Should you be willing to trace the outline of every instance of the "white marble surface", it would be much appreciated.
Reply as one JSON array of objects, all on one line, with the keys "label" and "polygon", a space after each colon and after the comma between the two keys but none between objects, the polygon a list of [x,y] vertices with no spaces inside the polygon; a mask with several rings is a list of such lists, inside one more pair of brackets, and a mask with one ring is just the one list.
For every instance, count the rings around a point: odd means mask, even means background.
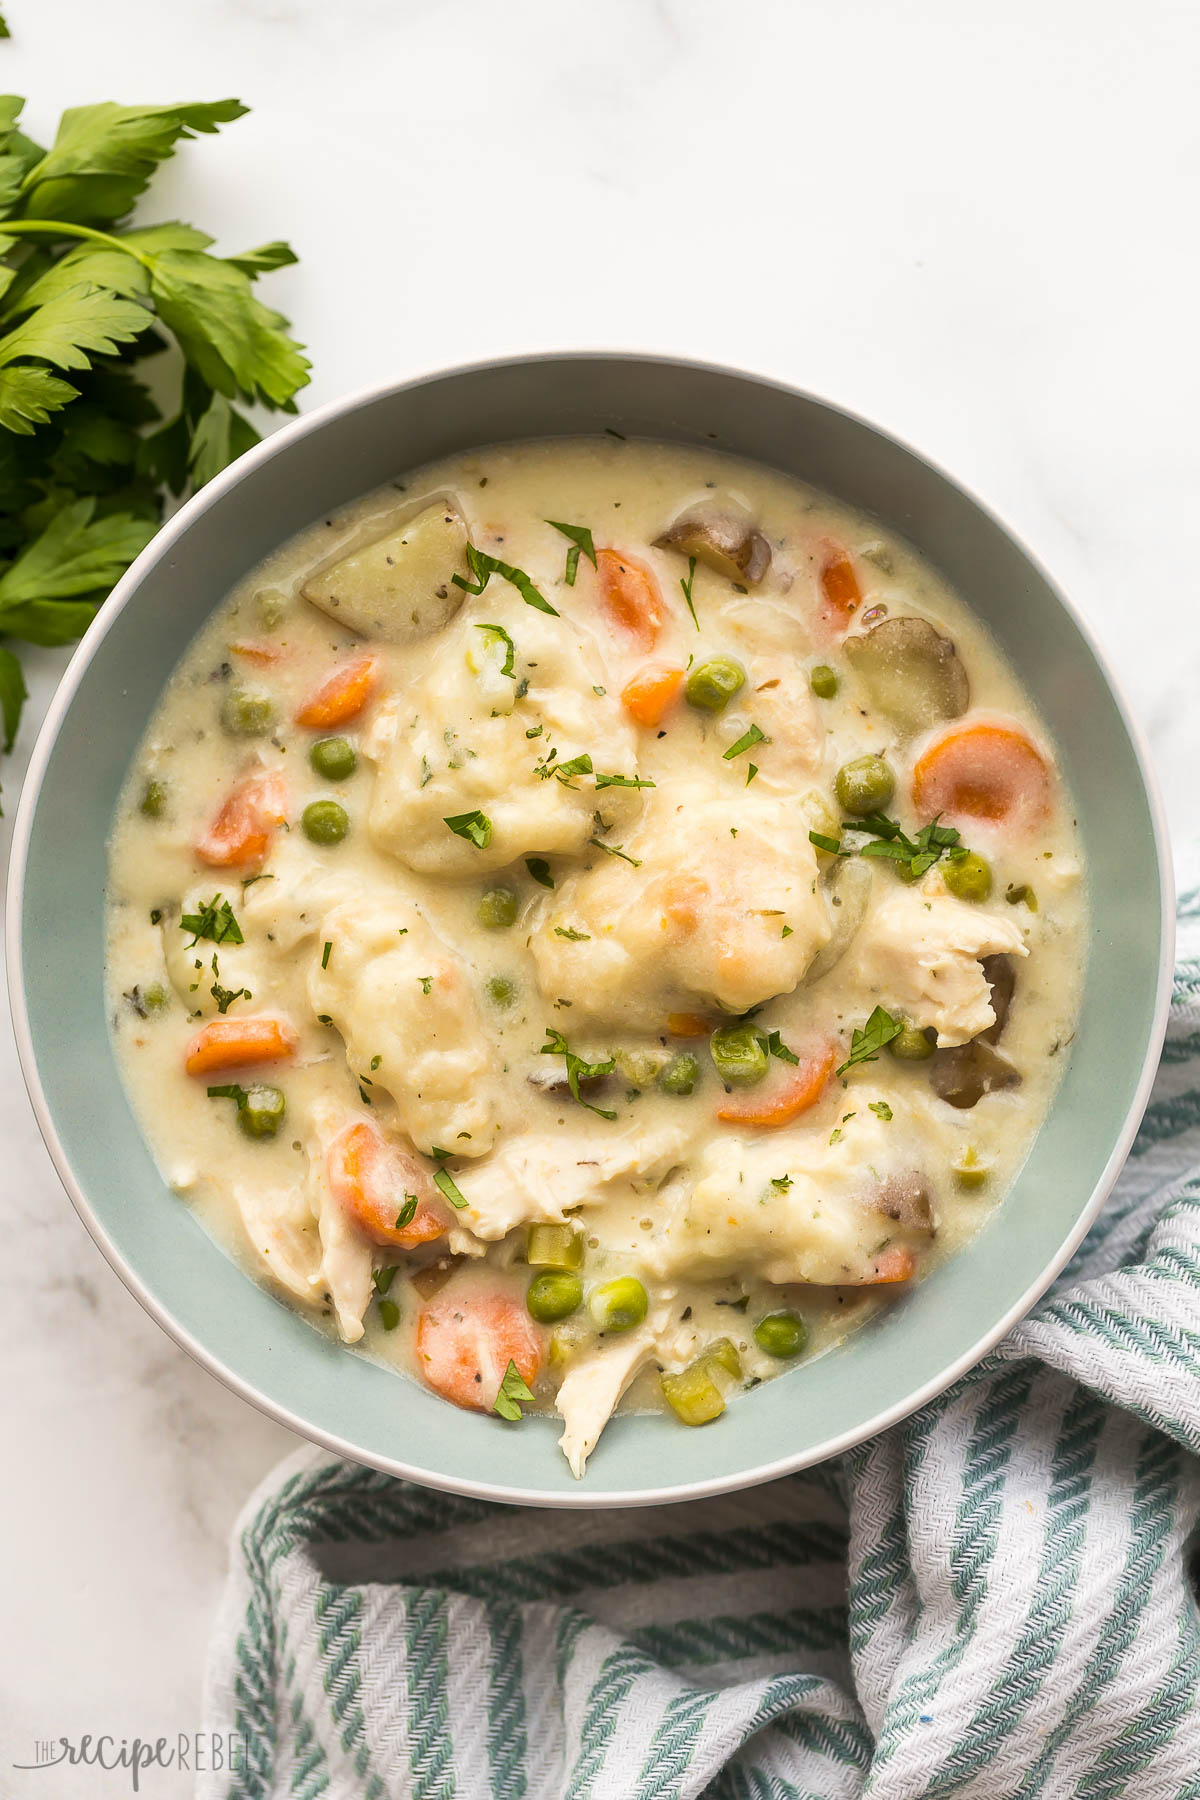
[{"label": "white marble surface", "polygon": [[[66,104],[243,96],[256,110],[218,139],[187,147],[157,185],[146,216],[194,218],[232,249],[286,234],[304,258],[269,286],[312,349],[315,401],[375,379],[505,350],[586,345],[665,348],[773,371],[875,417],[954,470],[1006,516],[1074,593],[1121,670],[1151,740],[1178,837],[1200,829],[1193,700],[1200,671],[1200,622],[1193,585],[1200,546],[1200,363],[1194,349],[1200,246],[1193,219],[1200,147],[1192,122],[1200,11],[1178,0],[1132,10],[1111,0],[1014,0],[1001,11],[942,0],[661,0],[441,0],[5,0],[14,41],[0,46],[0,86],[30,96],[29,128],[43,135]],[[127,1776],[13,1773],[37,1737],[92,1730],[154,1734],[196,1729],[202,1651],[225,1560],[226,1533],[250,1485],[292,1441],[197,1369],[145,1317],[95,1251],[65,1200],[35,1130],[6,1030],[0,1046],[5,1478],[0,1495],[6,1628],[0,1641],[0,1794],[54,1796],[128,1793]],[[19,751],[3,772],[10,809],[37,721],[64,658],[42,655]],[[149,1775],[153,1797],[188,1793],[189,1779]]]}]

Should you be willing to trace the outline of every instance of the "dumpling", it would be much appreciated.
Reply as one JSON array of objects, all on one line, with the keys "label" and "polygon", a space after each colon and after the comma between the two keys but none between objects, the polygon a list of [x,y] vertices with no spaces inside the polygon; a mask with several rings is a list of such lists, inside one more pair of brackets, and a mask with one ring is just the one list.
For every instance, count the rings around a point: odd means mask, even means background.
[{"label": "dumpling", "polygon": [[929,1236],[933,1226],[929,1189],[921,1172],[927,1139],[917,1117],[896,1105],[891,1121],[882,1122],[865,1104],[845,1108],[849,1115],[829,1137],[810,1131],[772,1134],[769,1140],[723,1137],[704,1150],[690,1179],[677,1179],[661,1199],[662,1220],[646,1252],[648,1262],[662,1276],[702,1280],[723,1276],[758,1276],[772,1283],[853,1284],[887,1278],[877,1265],[886,1251]]},{"label": "dumpling", "polygon": [[[383,705],[363,748],[377,768],[368,826],[375,845],[421,873],[460,878],[486,873],[531,853],[577,854],[595,833],[598,797],[608,817],[626,818],[641,806],[638,790],[607,787],[599,797],[593,775],[568,767],[581,756],[593,772],[636,776],[634,729],[615,698],[607,693],[597,651],[581,629],[563,618],[552,618],[491,589],[439,644],[422,678]],[[487,821],[472,836],[457,835],[444,821],[479,811]]]},{"label": "dumpling", "polygon": [[1015,923],[944,893],[896,884],[875,906],[858,933],[846,965],[851,976],[874,1002],[918,1026],[936,1028],[939,1045],[962,1045],[995,1022],[988,981],[981,966],[982,958],[999,954],[1028,955],[1028,949]]},{"label": "dumpling", "polygon": [[636,834],[623,846],[639,865],[607,856],[561,884],[530,944],[544,994],[571,1001],[573,1019],[582,1016],[642,1029],[663,1030],[668,1012],[714,1006],[737,1015],[775,995],[792,992],[831,933],[805,814],[792,802],[746,789],[713,798],[706,788],[656,793]]},{"label": "dumpling", "polygon": [[474,973],[439,939],[412,902],[363,899],[333,908],[323,919],[308,984],[313,1012],[330,1020],[343,1036],[350,1074],[393,1098],[400,1123],[417,1147],[427,1153],[436,1146],[460,1156],[479,1157],[490,1151],[498,1128],[499,1102],[492,1045],[485,1032],[476,999]]}]

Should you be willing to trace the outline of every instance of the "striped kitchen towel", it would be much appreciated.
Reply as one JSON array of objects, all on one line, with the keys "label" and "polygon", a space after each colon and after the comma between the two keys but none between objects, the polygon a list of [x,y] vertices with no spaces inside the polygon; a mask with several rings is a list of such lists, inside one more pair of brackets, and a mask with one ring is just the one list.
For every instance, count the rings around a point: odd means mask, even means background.
[{"label": "striped kitchen towel", "polygon": [[210,1652],[205,1727],[241,1738],[241,1770],[201,1782],[204,1800],[451,1800],[691,1800],[922,1800],[955,1795],[977,1800],[1200,1800],[1200,1625],[1189,1558],[1200,1494],[1200,887],[1185,894],[1170,1032],[1151,1106],[1111,1204],[1050,1294],[981,1366],[919,1414],[841,1460],[745,1493],[654,1510],[534,1514],[423,1490],[308,1450],[291,1459],[254,1494],[234,1532],[232,1573]]}]

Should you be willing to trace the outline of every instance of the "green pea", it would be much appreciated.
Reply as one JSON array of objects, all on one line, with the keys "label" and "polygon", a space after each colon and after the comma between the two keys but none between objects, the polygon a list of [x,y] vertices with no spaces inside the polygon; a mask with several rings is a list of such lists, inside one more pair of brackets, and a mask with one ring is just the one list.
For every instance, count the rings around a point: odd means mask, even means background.
[{"label": "green pea", "polygon": [[506,929],[513,925],[517,916],[518,904],[516,892],[506,887],[500,886],[485,891],[480,897],[477,908],[477,916],[480,924],[490,930]]},{"label": "green pea", "polygon": [[622,1046],[612,1051],[618,1072],[625,1081],[640,1091],[652,1087],[661,1072],[670,1060],[670,1053],[660,1046],[653,1048]]},{"label": "green pea", "polygon": [[588,1309],[597,1328],[603,1332],[625,1332],[639,1325],[646,1317],[648,1310],[648,1296],[641,1281],[631,1276],[614,1278],[593,1288],[588,1298]]},{"label": "green pea", "polygon": [[796,1313],[789,1311],[780,1311],[763,1316],[754,1329],[754,1336],[758,1345],[766,1354],[781,1360],[795,1357],[805,1348],[808,1334],[804,1322]]},{"label": "green pea", "polygon": [[148,818],[156,819],[162,816],[166,808],[169,791],[166,784],[160,780],[152,779],[147,782],[140,805],[140,811]]},{"label": "green pea", "polygon": [[245,1105],[239,1108],[237,1115],[239,1125],[244,1134],[253,1138],[274,1137],[286,1111],[285,1096],[279,1088],[267,1084],[249,1088]]},{"label": "green pea", "polygon": [[679,1052],[661,1071],[658,1077],[658,1086],[665,1094],[685,1096],[692,1093],[700,1073],[698,1059],[689,1052]]},{"label": "green pea", "polygon": [[913,1025],[907,1025],[899,1034],[890,1041],[888,1048],[892,1056],[903,1061],[922,1061],[932,1056],[935,1047],[923,1029]]},{"label": "green pea", "polygon": [[566,1271],[546,1270],[535,1275],[529,1285],[526,1298],[529,1313],[538,1322],[548,1324],[558,1322],[575,1312],[583,1301],[583,1285],[579,1275]]},{"label": "green pea", "polygon": [[834,670],[827,665],[817,665],[812,670],[810,676],[811,691],[818,697],[824,699],[831,699],[837,694],[839,686],[838,678]]},{"label": "green pea", "polygon": [[516,983],[508,976],[494,976],[489,978],[486,984],[486,992],[491,1003],[501,1009],[506,1009],[512,1005],[516,996]]},{"label": "green pea", "polygon": [[752,1025],[737,1025],[717,1028],[710,1040],[710,1052],[719,1076],[728,1086],[741,1087],[754,1085],[767,1075],[769,1064],[767,1042],[762,1032]]},{"label": "green pea", "polygon": [[319,740],[310,748],[309,760],[314,771],[326,779],[333,781],[345,780],[354,774],[357,764],[356,751],[347,739],[340,737],[332,737]]},{"label": "green pea", "polygon": [[717,656],[695,667],[688,676],[685,691],[686,701],[696,709],[713,713],[721,712],[729,701],[743,686],[746,678],[744,668],[730,657]]},{"label": "green pea", "polygon": [[344,839],[349,829],[349,818],[345,810],[338,802],[330,800],[320,800],[307,804],[302,815],[302,826],[306,836],[314,843],[325,846],[333,845]]},{"label": "green pea", "polygon": [[892,800],[895,790],[894,776],[885,761],[879,756],[871,754],[860,757],[844,765],[837,773],[834,785],[836,797],[844,810],[857,817],[883,810]]},{"label": "green pea", "polygon": [[230,735],[241,737],[256,737],[265,735],[272,729],[276,717],[274,704],[267,694],[255,690],[235,689],[226,694],[220,710],[220,718],[223,729]]},{"label": "green pea", "polygon": [[992,887],[992,876],[990,867],[986,860],[973,851],[960,858],[945,860],[942,865],[943,880],[950,893],[961,900],[975,902],[987,901]]}]

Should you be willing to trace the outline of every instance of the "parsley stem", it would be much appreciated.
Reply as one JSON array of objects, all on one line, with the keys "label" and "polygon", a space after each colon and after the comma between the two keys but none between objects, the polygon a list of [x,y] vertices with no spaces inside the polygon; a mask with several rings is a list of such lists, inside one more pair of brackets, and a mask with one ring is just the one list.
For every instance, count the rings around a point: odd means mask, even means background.
[{"label": "parsley stem", "polygon": [[61,221],[39,220],[4,220],[0,237],[14,237],[35,234],[44,234],[53,237],[72,237],[95,242],[117,249],[133,258],[149,270],[154,269],[151,258],[120,238],[84,225]]}]

